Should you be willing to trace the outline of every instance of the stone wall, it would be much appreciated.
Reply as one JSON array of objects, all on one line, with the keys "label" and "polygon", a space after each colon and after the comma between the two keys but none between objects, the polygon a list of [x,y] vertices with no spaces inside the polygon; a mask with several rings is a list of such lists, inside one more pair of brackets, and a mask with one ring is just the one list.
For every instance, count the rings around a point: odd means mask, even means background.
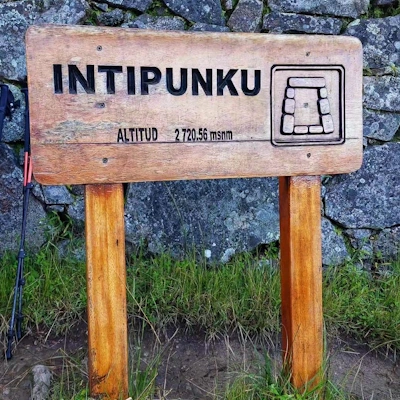
[{"label": "stone wall", "polygon": [[[323,264],[339,264],[355,254],[367,261],[394,259],[398,255],[400,238],[400,9],[398,1],[378,0],[370,4],[369,0],[235,0],[87,0],[32,0],[18,1],[0,0],[0,82],[7,83],[22,106],[5,124],[3,141],[0,145],[0,233],[1,251],[17,248],[22,202],[21,144],[23,139],[23,98],[19,88],[26,86],[24,35],[28,25],[46,23],[103,25],[146,29],[232,32],[258,32],[262,34],[294,33],[356,36],[362,41],[364,48],[364,161],[362,169],[352,174],[323,177],[322,208]],[[233,254],[277,241],[279,237],[277,178],[155,183],[128,184],[125,216],[127,241],[133,245],[142,244],[152,253],[167,251],[177,255],[195,251],[217,261],[227,261]],[[36,249],[46,240],[47,212],[58,212],[64,219],[69,217],[79,226],[83,221],[83,187],[45,187],[35,184],[28,220],[27,244]]]}]

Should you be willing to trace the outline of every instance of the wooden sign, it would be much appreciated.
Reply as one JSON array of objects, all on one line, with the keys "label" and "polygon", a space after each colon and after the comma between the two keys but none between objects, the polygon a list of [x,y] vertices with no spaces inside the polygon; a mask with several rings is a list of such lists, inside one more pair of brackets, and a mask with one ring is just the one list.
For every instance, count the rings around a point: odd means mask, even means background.
[{"label": "wooden sign", "polygon": [[140,31],[131,29],[58,26],[33,26],[27,32],[27,56],[32,152],[35,179],[44,184],[86,184],[85,199],[89,349],[89,382],[91,395],[114,399],[128,397],[128,374],[126,304],[126,284],[123,182],[240,177],[280,176],[281,275],[282,311],[282,347],[293,385],[302,389],[318,385],[323,363],[322,277],[320,199],[320,175],[351,172],[359,168],[362,160],[362,50],[360,41],[349,37]]},{"label": "wooden sign", "polygon": [[239,177],[315,175],[351,172],[359,168],[362,160],[362,49],[359,40],[349,37],[183,32],[166,32],[82,26],[31,26],[27,34],[27,62],[30,97],[32,148],[35,178],[42,184],[60,184],[105,183]]}]

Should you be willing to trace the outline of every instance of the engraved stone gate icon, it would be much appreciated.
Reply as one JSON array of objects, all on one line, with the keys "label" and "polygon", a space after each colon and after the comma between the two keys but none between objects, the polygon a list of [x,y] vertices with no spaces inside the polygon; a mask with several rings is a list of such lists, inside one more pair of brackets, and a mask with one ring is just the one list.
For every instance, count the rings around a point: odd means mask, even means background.
[{"label": "engraved stone gate icon", "polygon": [[271,137],[272,143],[279,146],[296,145],[339,144],[344,143],[345,139],[344,130],[344,68],[340,66],[283,66],[272,66],[271,75]]},{"label": "engraved stone gate icon", "polygon": [[[325,134],[334,132],[334,126],[332,117],[330,113],[330,109],[325,79],[324,77],[293,77],[288,79],[288,84],[285,91],[285,98],[283,102],[283,112],[281,126],[281,133],[285,135],[298,134]],[[296,125],[296,91],[303,90],[316,91],[318,97],[317,104],[319,123],[314,125],[312,117],[307,125]]]}]

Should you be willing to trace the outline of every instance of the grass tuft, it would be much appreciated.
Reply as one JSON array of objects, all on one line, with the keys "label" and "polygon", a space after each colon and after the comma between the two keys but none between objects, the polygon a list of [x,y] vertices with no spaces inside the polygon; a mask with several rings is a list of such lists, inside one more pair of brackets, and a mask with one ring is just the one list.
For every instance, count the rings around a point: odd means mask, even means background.
[{"label": "grass tuft", "polygon": [[391,349],[400,348],[400,261],[392,264],[389,273],[379,276],[373,276],[368,272],[350,264],[340,267],[330,268],[325,272],[323,289],[325,322],[328,328],[328,332],[338,330],[374,347],[386,342]]},{"label": "grass tuft", "polygon": [[257,334],[268,335],[276,331],[279,327],[279,309],[280,305],[279,292],[279,274],[277,270],[258,266],[254,259],[247,255],[237,258],[232,262],[219,267],[210,267],[206,265],[198,265],[195,260],[188,260],[176,261],[169,256],[164,255],[144,262],[139,260],[131,260],[128,272],[128,297],[129,311],[131,315],[146,315],[152,324],[160,325],[183,323],[189,328],[193,326],[200,326],[211,335],[219,334],[237,329],[243,329],[249,334]]}]

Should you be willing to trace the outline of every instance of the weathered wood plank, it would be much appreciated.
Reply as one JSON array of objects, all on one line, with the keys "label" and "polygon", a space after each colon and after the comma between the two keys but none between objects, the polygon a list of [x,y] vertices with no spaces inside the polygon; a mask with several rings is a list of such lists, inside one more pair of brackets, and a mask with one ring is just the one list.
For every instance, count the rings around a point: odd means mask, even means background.
[{"label": "weathered wood plank", "polygon": [[127,334],[126,289],[125,246],[123,189],[121,184],[109,184],[105,185],[87,185],[85,195],[86,239],[87,267],[87,294],[89,365],[89,376],[90,392],[93,397],[99,395],[105,398],[117,399],[121,395],[126,399],[128,388],[128,357]]},{"label": "weathered wood plank", "polygon": [[42,145],[36,145],[35,176],[38,181],[48,184],[74,184],[120,182],[160,181],[183,179],[204,179],[242,177],[254,177],[300,175],[312,175],[321,169],[327,174],[348,173],[354,168],[360,168],[361,162],[358,157],[359,145],[357,140],[349,141],[347,143],[347,151],[343,152],[341,146],[326,146],[318,149],[314,146],[307,146],[274,148],[265,142],[258,142],[256,147],[253,142],[207,144],[159,144],[157,149],[155,158],[152,145],[146,146],[107,144],[93,144],[79,145],[75,144],[46,146],[42,152]]},{"label": "weathered wood plank", "polygon": [[[319,174],[350,172],[359,168],[362,157],[362,45],[356,38],[306,35],[265,35],[244,33],[160,32],[118,28],[50,26],[31,26],[27,34],[27,58],[29,91],[35,94],[30,100],[33,163],[36,179],[43,184],[83,183],[79,173],[84,167],[86,183],[138,181],[138,170],[132,168],[137,159],[145,159],[149,167],[139,174],[141,180],[204,179],[223,177]],[[176,168],[163,174],[157,165],[160,160],[169,165],[192,164],[190,168]],[[118,166],[116,175],[112,163],[99,166],[92,157],[114,159]],[[197,173],[204,168],[203,158],[216,163],[205,173]],[[312,157],[301,165],[296,156],[311,153]],[[333,164],[325,156],[330,153],[343,156]],[[69,177],[59,172],[59,165],[68,165]],[[60,157],[56,163],[45,161],[53,158],[53,151]],[[109,156],[102,155],[105,148],[113,150]],[[277,165],[286,170],[277,174]],[[89,160],[81,155],[90,153]]]},{"label": "weathered wood plank", "polygon": [[284,353],[284,361],[291,374],[293,384],[300,389],[311,381],[311,386],[317,385],[322,366],[323,348],[322,282],[321,231],[321,224],[320,177],[314,177],[280,177],[279,193],[280,197],[280,232],[281,266],[282,329],[282,345]]}]

